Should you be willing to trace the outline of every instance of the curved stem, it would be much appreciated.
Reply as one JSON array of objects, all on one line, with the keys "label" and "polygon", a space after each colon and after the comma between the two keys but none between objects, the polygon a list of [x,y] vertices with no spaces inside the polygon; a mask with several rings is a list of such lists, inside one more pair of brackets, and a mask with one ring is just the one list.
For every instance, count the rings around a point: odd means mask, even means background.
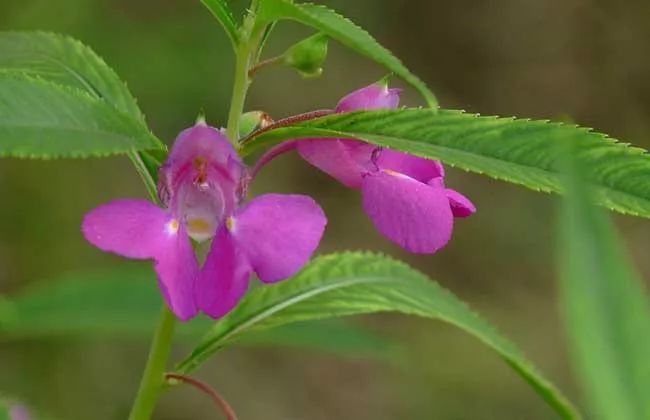
[{"label": "curved stem", "polygon": [[248,76],[249,78],[253,78],[258,71],[264,68],[272,65],[277,64],[282,62],[283,58],[282,56],[277,56],[259,62],[253,66],[248,70]]},{"label": "curved stem", "polygon": [[154,336],[147,362],[141,381],[140,386],[128,420],[149,420],[153,412],[163,386],[165,382],[164,371],[165,373],[168,358],[170,354],[176,319],[172,312],[164,305],[160,318],[158,327]]},{"label": "curved stem", "polygon": [[207,384],[201,381],[185,375],[174,373],[167,373],[165,376],[166,379],[177,380],[194,387],[208,395],[219,408],[223,411],[227,418],[227,420],[237,420],[237,416],[233,409],[225,399],[215,390]]}]

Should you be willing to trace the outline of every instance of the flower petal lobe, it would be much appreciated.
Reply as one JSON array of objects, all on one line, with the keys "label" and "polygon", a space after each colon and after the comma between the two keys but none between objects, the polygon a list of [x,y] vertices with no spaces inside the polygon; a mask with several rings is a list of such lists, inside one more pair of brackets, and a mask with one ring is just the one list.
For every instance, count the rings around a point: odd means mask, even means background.
[{"label": "flower petal lobe", "polygon": [[443,247],[450,239],[453,226],[453,218],[448,200],[443,189],[429,186],[409,177],[399,174],[395,175],[383,172],[365,176],[362,188],[363,208],[381,233],[408,251],[415,253],[433,253]]},{"label": "flower petal lobe", "polygon": [[309,259],[317,247],[325,229],[326,218],[321,208],[310,197],[299,195],[266,194],[253,199],[239,211],[232,226],[232,235],[247,257],[261,281],[269,283],[278,281],[291,276],[300,270]]}]

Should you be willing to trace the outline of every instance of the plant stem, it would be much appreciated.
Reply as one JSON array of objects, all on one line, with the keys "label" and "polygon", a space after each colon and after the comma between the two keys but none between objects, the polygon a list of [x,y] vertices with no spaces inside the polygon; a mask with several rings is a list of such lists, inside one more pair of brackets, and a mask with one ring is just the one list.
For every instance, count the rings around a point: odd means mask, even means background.
[{"label": "plant stem", "polygon": [[153,412],[165,381],[165,372],[168,358],[170,354],[176,319],[172,312],[164,305],[160,318],[159,323],[152,342],[147,362],[136,398],[129,416],[129,420],[149,420]]},{"label": "plant stem", "polygon": [[239,121],[243,112],[244,104],[246,95],[250,81],[248,74],[248,70],[251,48],[249,40],[247,36],[238,47],[236,51],[236,56],[234,80],[233,89],[228,119],[226,132],[229,139],[233,145],[237,146],[237,142],[239,135]]},{"label": "plant stem", "polygon": [[185,375],[174,373],[166,373],[166,380],[179,381],[194,387],[209,396],[212,400],[223,412],[226,416],[228,420],[237,420],[236,414],[230,405],[218,392],[207,384],[201,381]]},{"label": "plant stem", "polygon": [[281,63],[283,59],[283,56],[277,56],[259,62],[248,70],[248,77],[252,79],[258,71],[262,69],[263,68],[276,64]]},{"label": "plant stem", "polygon": [[239,127],[239,122],[243,113],[244,105],[246,96],[251,80],[248,73],[251,64],[256,64],[257,56],[257,52],[265,31],[267,25],[258,25],[256,21],[256,15],[259,5],[259,0],[252,0],[249,12],[244,21],[240,40],[235,52],[235,68],[233,88],[230,107],[227,124],[226,133],[233,146],[238,147]]}]

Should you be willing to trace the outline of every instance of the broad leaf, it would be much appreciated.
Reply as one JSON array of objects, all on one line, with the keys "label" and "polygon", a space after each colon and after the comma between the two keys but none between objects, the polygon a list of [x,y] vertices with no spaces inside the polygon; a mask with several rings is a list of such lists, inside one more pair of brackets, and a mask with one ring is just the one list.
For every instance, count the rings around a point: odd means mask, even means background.
[{"label": "broad leaf", "polygon": [[97,99],[82,91],[58,85],[35,78],[9,72],[0,72],[0,157],[27,157],[44,158],[100,156],[158,148],[158,141],[140,121],[118,111],[101,99]]},{"label": "broad leaf", "polygon": [[201,0],[201,2],[213,15],[221,24],[233,45],[237,44],[239,37],[236,21],[230,8],[227,3],[227,0]]},{"label": "broad leaf", "polygon": [[[103,100],[109,105],[139,121],[144,125],[144,116],[139,109],[135,100],[125,85],[111,68],[96,54],[89,48],[78,41],[66,36],[42,32],[0,32],[0,69],[9,70],[33,76],[59,84],[82,90],[94,97]],[[142,150],[138,152],[132,151],[127,152],[138,172],[142,177],[151,196],[156,197],[155,181],[157,168],[150,168],[144,163],[152,159],[148,152]],[[165,145],[150,134],[150,139],[154,143],[147,149],[156,149],[165,150]],[[67,157],[85,156],[85,154],[77,155],[75,149],[60,154]],[[45,154],[22,155],[36,157],[53,157]]]},{"label": "broad leaf", "polygon": [[574,163],[560,217],[560,241],[561,285],[564,315],[577,373],[595,418],[604,419],[631,420],[650,418],[650,310],[648,296],[642,281],[632,266],[610,221],[600,210],[590,205],[588,190],[580,180],[577,167]]},{"label": "broad leaf", "polygon": [[485,117],[452,110],[440,110],[437,114],[425,109],[401,109],[395,110],[365,111],[332,115],[260,132],[245,142],[241,154],[247,155],[287,139],[317,137],[338,137],[357,138],[375,144],[442,161],[447,164],[545,192],[561,192],[563,188],[560,159],[567,141],[575,141],[579,146],[578,159],[589,169],[588,179],[595,188],[595,199],[599,204],[622,213],[650,217],[650,157],[645,150],[628,146],[585,128],[542,121],[520,120],[509,118]]},{"label": "broad leaf", "polygon": [[409,83],[421,93],[431,108],[436,109],[438,105],[435,97],[426,84],[408,70],[401,61],[388,50],[377,42],[370,34],[351,21],[325,6],[308,3],[294,3],[290,0],[261,0],[258,19],[269,22],[284,19],[290,19],[315,28],[357,52],[379,63]]},{"label": "broad leaf", "polygon": [[60,84],[71,86],[85,91],[104,100],[119,110],[143,122],[144,118],[135,101],[125,85],[111,68],[96,54],[89,48],[78,41],[67,36],[57,34],[41,32],[0,32],[0,69],[9,69],[35,76]]},{"label": "broad leaf", "polygon": [[[157,323],[162,301],[153,270],[139,265],[110,270],[69,273],[34,285],[16,296],[0,298],[0,337],[7,340],[65,337],[88,337],[149,338]],[[238,344],[249,346],[279,346],[306,349],[342,356],[368,356],[379,359],[386,359],[397,345],[365,328],[337,320],[329,320],[290,324],[252,334]],[[207,331],[213,322],[205,317],[198,317],[190,322],[178,324],[177,335],[185,339],[197,339]]]},{"label": "broad leaf", "polygon": [[261,287],[249,293],[237,308],[217,323],[199,346],[177,367],[180,372],[192,371],[209,358],[212,354],[251,333],[264,329],[294,322],[357,314],[391,311],[441,320],[456,326],[471,334],[493,349],[529,383],[556,411],[562,418],[578,418],[576,411],[555,387],[543,377],[523,355],[519,349],[496,332],[492,326],[477,315],[447,290],[404,264],[379,255],[356,253],[344,253],[317,258],[300,273],[293,278],[276,285]]}]

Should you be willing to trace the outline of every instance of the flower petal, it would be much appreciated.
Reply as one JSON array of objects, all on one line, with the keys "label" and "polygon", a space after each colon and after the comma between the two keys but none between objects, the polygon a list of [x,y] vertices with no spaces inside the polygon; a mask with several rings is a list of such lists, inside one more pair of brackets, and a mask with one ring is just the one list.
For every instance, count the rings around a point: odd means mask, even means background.
[{"label": "flower petal", "polygon": [[195,291],[196,300],[199,308],[211,317],[216,319],[222,317],[235,307],[244,295],[248,287],[252,269],[246,257],[226,227],[222,225],[219,229],[213,241],[211,248],[204,265],[199,275]]},{"label": "flower petal", "polygon": [[263,282],[275,282],[291,276],[300,270],[309,259],[317,247],[322,237],[327,220],[322,210],[314,200],[307,196],[295,195],[265,194],[256,198],[243,207],[231,221],[229,228],[238,245],[246,255],[256,273]]},{"label": "flower petal", "polygon": [[231,210],[227,203],[236,201],[241,179],[245,171],[245,167],[234,148],[223,133],[219,130],[198,122],[196,125],[181,132],[177,137],[167,160],[159,172],[159,195],[163,203],[175,212],[178,205],[178,200],[175,196],[181,186],[193,183],[200,184],[213,189],[217,188],[221,189],[227,210]]},{"label": "flower petal", "polygon": [[210,163],[226,167],[232,164],[231,160],[240,161],[237,153],[232,145],[222,131],[200,122],[193,126],[184,130],[178,135],[170,152],[167,162],[171,167],[172,172],[182,169],[181,167],[187,164],[191,164],[194,159],[200,156]]},{"label": "flower petal", "polygon": [[167,239],[168,234],[164,226],[173,219],[169,213],[150,202],[143,200],[116,200],[100,206],[87,213],[82,224],[82,231],[86,239],[101,250],[118,254],[129,258],[140,259],[154,258],[160,252],[162,243]]},{"label": "flower petal", "polygon": [[[376,169],[373,159],[373,153],[378,147],[358,140],[336,139],[309,139],[296,141],[295,146],[301,156],[310,163],[336,179],[347,187],[354,188],[361,188],[363,174]],[[335,110],[337,113],[366,109],[396,108],[399,102],[399,89],[389,89],[385,83],[379,82],[350,93],[340,100]],[[286,147],[280,151],[287,151]],[[278,154],[274,153],[271,158]],[[270,159],[266,158],[264,163]]]},{"label": "flower petal", "polygon": [[155,270],[158,275],[159,283],[163,296],[169,307],[179,319],[184,321],[193,318],[197,312],[194,293],[195,285],[199,272],[198,263],[191,242],[184,226],[180,226],[177,234],[170,236],[155,258]]},{"label": "flower petal", "polygon": [[92,210],[86,215],[82,224],[82,232],[87,240],[100,249],[134,259],[154,259],[162,293],[168,305],[178,318],[185,320],[195,315],[196,311],[193,294],[194,283],[199,268],[191,244],[184,227],[166,211],[147,201],[141,200],[116,200]]},{"label": "flower petal", "polygon": [[355,91],[347,95],[340,100],[335,110],[337,112],[348,112],[358,110],[380,109],[385,108],[392,109],[397,107],[399,103],[399,97],[400,89],[389,89],[386,84],[382,82],[378,82]]},{"label": "flower petal", "polygon": [[476,208],[472,202],[467,198],[461,194],[454,190],[450,189],[445,189],[445,193],[449,201],[454,217],[462,218],[470,216],[476,212]]},{"label": "flower petal", "polygon": [[363,207],[377,228],[381,233],[407,250],[416,253],[433,253],[443,247],[450,239],[453,226],[453,218],[448,200],[443,189],[429,186],[404,175],[397,174],[393,175],[382,171],[364,178],[362,189]]},{"label": "flower petal", "polygon": [[383,148],[377,159],[377,166],[381,169],[389,169],[404,174],[421,182],[426,183],[434,178],[444,178],[444,168],[440,162],[436,160],[431,160],[408,154]]},{"label": "flower petal", "polygon": [[360,188],[363,174],[373,168],[372,157],[372,152],[378,147],[359,141],[353,140],[331,139],[310,139],[296,141],[296,147],[301,157],[324,172],[333,177],[346,186],[350,188]]}]

